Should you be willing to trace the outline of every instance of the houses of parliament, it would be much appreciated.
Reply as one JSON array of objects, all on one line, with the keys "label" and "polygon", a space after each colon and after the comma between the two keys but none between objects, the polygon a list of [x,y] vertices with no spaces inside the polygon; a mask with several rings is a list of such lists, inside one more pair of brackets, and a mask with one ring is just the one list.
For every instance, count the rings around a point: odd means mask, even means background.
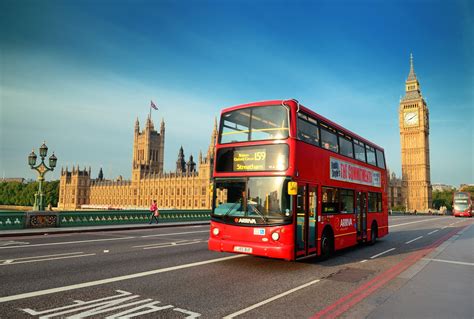
[{"label": "houses of parliament", "polygon": [[102,208],[107,207],[119,209],[136,208],[144,208],[149,206],[152,200],[157,200],[159,208],[198,209],[207,209],[211,208],[212,196],[210,186],[214,157],[214,148],[217,135],[217,122],[215,121],[210,143],[205,157],[200,153],[196,164],[192,154],[186,162],[183,147],[180,148],[176,164],[175,172],[164,172],[165,122],[161,121],[159,132],[155,128],[152,119],[148,115],[144,129],[140,131],[140,122],[136,119],[134,131],[132,170],[131,180],[105,180],[101,169],[97,178],[91,178],[91,169],[80,169],[79,166],[68,169],[61,169],[58,209],[68,210],[82,208]]}]

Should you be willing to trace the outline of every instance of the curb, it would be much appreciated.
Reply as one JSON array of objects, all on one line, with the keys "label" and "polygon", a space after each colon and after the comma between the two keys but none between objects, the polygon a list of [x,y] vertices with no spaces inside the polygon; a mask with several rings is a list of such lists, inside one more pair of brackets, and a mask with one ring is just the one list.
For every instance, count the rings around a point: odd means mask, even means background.
[{"label": "curb", "polygon": [[31,236],[39,235],[56,234],[81,233],[103,231],[115,231],[140,229],[161,228],[167,228],[185,226],[192,226],[209,225],[210,221],[205,222],[174,223],[148,224],[135,224],[119,226],[115,227],[93,226],[86,228],[45,228],[43,229],[39,228],[27,230],[22,229],[21,231],[12,230],[7,233],[0,232],[0,237],[8,237]]}]

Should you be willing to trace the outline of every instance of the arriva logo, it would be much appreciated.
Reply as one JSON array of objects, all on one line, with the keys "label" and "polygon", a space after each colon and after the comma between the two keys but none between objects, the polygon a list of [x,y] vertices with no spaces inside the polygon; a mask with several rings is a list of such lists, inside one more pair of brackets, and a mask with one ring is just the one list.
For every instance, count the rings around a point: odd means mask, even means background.
[{"label": "arriva logo", "polygon": [[350,218],[348,219],[341,219],[340,222],[340,227],[345,227],[352,226],[353,224],[352,219]]},{"label": "arriva logo", "polygon": [[252,224],[256,224],[256,223],[255,219],[245,218],[235,218],[235,222],[241,223]]}]

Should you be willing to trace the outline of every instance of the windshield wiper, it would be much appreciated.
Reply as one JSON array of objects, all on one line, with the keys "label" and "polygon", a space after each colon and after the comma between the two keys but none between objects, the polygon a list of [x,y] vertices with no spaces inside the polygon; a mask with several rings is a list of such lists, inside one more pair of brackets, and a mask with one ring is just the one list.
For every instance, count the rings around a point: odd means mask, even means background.
[{"label": "windshield wiper", "polygon": [[232,205],[229,209],[223,216],[224,217],[228,216],[229,214],[234,208],[237,204],[241,203],[241,198],[240,200]]},{"label": "windshield wiper", "polygon": [[263,220],[264,224],[267,224],[267,220],[266,218],[256,207],[251,204],[248,206],[250,206],[252,210],[258,214],[262,219]]}]

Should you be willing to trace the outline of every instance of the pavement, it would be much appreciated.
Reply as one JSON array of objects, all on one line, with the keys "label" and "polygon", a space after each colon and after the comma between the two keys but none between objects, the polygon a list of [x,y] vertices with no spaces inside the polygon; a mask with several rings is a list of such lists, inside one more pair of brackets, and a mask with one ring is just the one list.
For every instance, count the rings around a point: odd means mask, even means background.
[{"label": "pavement", "polygon": [[472,224],[446,241],[435,250],[399,276],[398,280],[404,282],[403,286],[395,292],[382,304],[366,318],[474,318],[474,294],[473,290],[474,284],[474,228]]},{"label": "pavement", "polygon": [[139,229],[148,229],[159,228],[174,227],[196,225],[209,225],[210,221],[193,221],[189,222],[172,222],[153,224],[144,223],[142,224],[114,225],[91,226],[69,227],[40,228],[32,228],[8,230],[4,230],[0,231],[0,237],[27,236],[31,236],[49,234],[78,233],[86,232],[107,231],[132,230]]}]

